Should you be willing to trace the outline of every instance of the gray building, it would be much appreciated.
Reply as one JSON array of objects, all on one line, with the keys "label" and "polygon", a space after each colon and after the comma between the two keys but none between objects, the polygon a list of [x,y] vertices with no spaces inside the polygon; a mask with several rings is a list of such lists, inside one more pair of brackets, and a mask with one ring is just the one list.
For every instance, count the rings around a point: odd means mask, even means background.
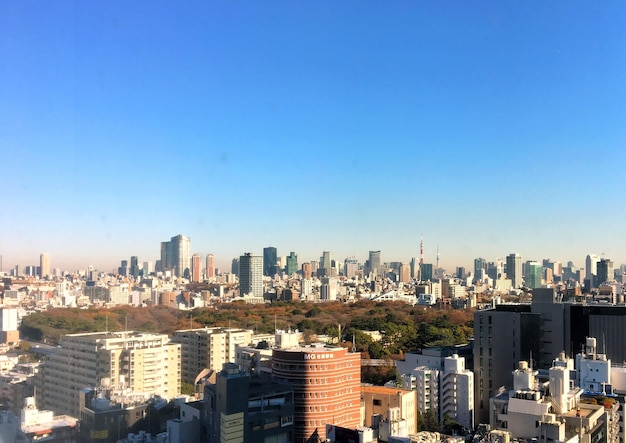
[{"label": "gray building", "polygon": [[489,419],[489,398],[495,395],[500,387],[512,388],[512,372],[521,360],[529,361],[532,368],[548,370],[553,362],[563,350],[570,356],[582,350],[587,336],[598,337],[598,346],[609,359],[619,362],[626,361],[626,349],[623,345],[623,340],[626,335],[626,306],[603,304],[592,305],[563,301],[553,288],[541,288],[533,290],[532,304],[503,304],[491,309],[476,312],[474,316],[474,350],[475,394],[477,423],[487,423]]},{"label": "gray building", "polygon": [[294,395],[292,385],[260,380],[241,371],[235,363],[226,363],[223,368],[217,375],[215,385],[207,384],[204,391],[203,443],[210,443],[222,441],[235,441],[245,443],[272,441],[277,443],[294,441]]},{"label": "gray building", "polygon": [[255,256],[250,253],[246,253],[239,258],[239,273],[240,295],[251,294],[254,296],[261,297],[263,296],[263,256]]}]

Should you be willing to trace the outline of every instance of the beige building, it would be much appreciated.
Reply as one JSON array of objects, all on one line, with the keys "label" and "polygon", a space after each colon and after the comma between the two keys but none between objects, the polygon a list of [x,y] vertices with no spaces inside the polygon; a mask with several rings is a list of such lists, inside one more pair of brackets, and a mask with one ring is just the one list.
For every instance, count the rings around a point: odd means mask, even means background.
[{"label": "beige building", "polygon": [[86,387],[109,386],[114,388],[127,389],[133,392],[160,396],[166,399],[170,399],[180,394],[181,346],[170,342],[167,335],[137,332],[121,332],[73,334],[65,336],[57,352],[52,354],[42,367],[43,383],[43,405],[57,414],[67,414],[78,418],[80,409],[79,400],[79,391]]},{"label": "beige building", "polygon": [[253,331],[244,329],[226,328],[199,328],[175,331],[171,341],[181,345],[181,360],[182,366],[181,379],[183,383],[195,384],[195,380],[199,373],[205,368],[217,371],[221,370],[224,363],[236,361],[236,346],[246,346],[251,343]]},{"label": "beige building", "polygon": [[397,408],[399,412],[399,418],[406,421],[406,430],[408,435],[417,433],[417,395],[416,391],[387,387],[368,385],[361,385],[361,405],[363,413],[362,421],[365,426],[372,427],[372,416],[376,415],[380,415],[383,420],[391,420],[389,413],[390,409]]}]

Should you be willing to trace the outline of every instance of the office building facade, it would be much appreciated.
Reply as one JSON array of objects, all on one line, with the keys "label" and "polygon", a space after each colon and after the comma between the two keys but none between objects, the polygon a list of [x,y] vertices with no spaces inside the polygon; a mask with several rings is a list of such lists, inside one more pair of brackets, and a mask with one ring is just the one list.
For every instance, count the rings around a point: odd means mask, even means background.
[{"label": "office building facade", "polygon": [[277,263],[278,259],[277,250],[275,247],[267,247],[263,249],[263,275],[271,277],[275,275],[277,271]]},{"label": "office building facade", "polygon": [[263,297],[263,257],[259,256],[255,256],[250,253],[246,253],[239,258],[239,275],[240,295],[244,296],[250,294],[256,297]]},{"label": "office building facade", "polygon": [[293,385],[295,409],[294,416],[294,442],[299,443],[325,441],[326,423],[349,428],[360,426],[360,380],[361,370],[360,353],[350,353],[344,348],[317,344],[307,347],[299,347],[287,349],[274,349],[272,359],[272,377],[279,381],[288,382]]},{"label": "office building facade", "polygon": [[518,254],[513,253],[508,255],[506,259],[507,273],[507,278],[511,280],[513,288],[517,289],[521,287],[523,283],[522,262],[522,257]]},{"label": "office building facade", "polygon": [[234,363],[227,363],[217,375],[215,385],[207,384],[204,393],[204,428],[206,432],[202,439],[202,443],[227,442],[247,443],[266,442],[274,442],[278,443],[294,441],[294,392],[291,385],[263,381],[244,372]]}]

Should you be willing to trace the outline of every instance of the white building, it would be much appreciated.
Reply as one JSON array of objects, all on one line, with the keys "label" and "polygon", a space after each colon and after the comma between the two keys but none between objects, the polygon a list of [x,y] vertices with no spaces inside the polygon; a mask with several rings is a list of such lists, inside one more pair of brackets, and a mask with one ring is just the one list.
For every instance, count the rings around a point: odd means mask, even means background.
[{"label": "white building", "polygon": [[180,393],[180,372],[181,368],[180,345],[171,343],[167,335],[129,331],[100,333],[72,334],[66,335],[57,351],[42,365],[43,383],[43,406],[59,414],[68,414],[78,418],[80,411],[80,400],[79,391],[84,388],[93,388],[99,386],[106,386],[124,388],[132,392],[161,396],[165,399],[172,399]]},{"label": "white building", "polygon": [[455,354],[444,359],[444,371],[440,373],[440,407],[442,420],[446,415],[468,430],[473,430],[474,426],[474,400],[473,396],[474,388],[474,375],[472,371],[465,369],[465,359]]}]

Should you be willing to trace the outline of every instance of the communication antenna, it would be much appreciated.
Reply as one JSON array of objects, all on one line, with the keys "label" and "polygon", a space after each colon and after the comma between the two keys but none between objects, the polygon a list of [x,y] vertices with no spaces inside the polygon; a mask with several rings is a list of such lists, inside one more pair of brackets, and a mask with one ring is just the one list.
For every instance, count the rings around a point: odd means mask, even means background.
[{"label": "communication antenna", "polygon": [[419,282],[423,281],[423,267],[424,263],[423,252],[423,237],[421,233],[420,235],[420,252],[419,271]]},{"label": "communication antenna", "polygon": [[436,264],[438,270],[439,268],[439,261],[440,257],[439,250],[439,245],[437,245],[437,249]]}]

